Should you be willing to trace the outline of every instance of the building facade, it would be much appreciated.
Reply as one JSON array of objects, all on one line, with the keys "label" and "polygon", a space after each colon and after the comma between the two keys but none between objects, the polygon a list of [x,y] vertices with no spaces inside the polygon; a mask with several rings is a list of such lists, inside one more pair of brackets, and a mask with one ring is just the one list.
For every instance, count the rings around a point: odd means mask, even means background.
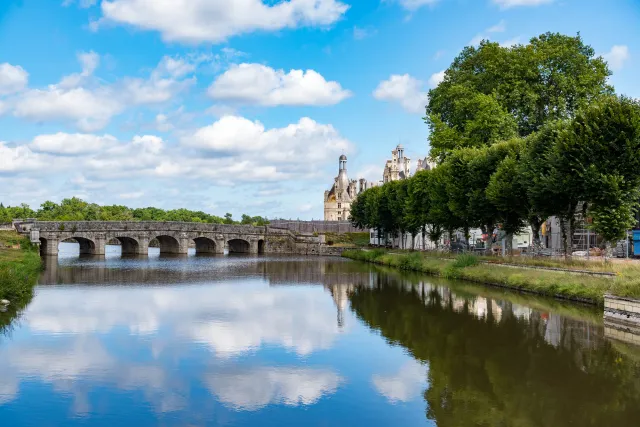
[{"label": "building facade", "polygon": [[339,159],[339,171],[338,176],[334,178],[334,183],[330,190],[324,192],[324,221],[344,221],[349,219],[351,206],[360,192],[372,187],[372,186],[366,179],[354,180],[349,180],[347,173],[347,156],[341,155]]},{"label": "building facade", "polygon": [[400,143],[392,152],[392,158],[386,161],[385,167],[383,173],[383,183],[405,179],[410,176],[410,165],[411,161],[410,158],[404,156],[404,148]]}]

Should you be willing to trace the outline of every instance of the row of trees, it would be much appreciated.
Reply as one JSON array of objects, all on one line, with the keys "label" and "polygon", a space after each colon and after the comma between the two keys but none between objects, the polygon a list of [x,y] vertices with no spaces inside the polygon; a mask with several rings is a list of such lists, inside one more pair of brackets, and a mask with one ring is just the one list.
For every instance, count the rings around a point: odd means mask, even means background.
[{"label": "row of trees", "polygon": [[49,201],[44,202],[36,212],[26,204],[14,207],[5,207],[0,203],[0,223],[7,222],[17,218],[36,218],[43,221],[174,221],[225,224],[267,225],[269,220],[262,217],[243,214],[240,221],[233,220],[232,214],[228,213],[223,217],[208,214],[204,212],[185,209],[164,210],[159,208],[151,207],[133,209],[128,207],[119,205],[101,206],[94,203],[89,203],[76,197],[62,200],[59,204]]},{"label": "row of trees", "polygon": [[606,80],[610,73],[605,62],[577,37],[545,34],[531,40],[530,45],[505,48],[495,43],[484,42],[477,48],[466,48],[446,72],[444,81],[430,92],[425,121],[430,127],[431,156],[439,162],[433,170],[420,172],[408,180],[393,182],[365,191],[351,207],[351,220],[357,226],[377,229],[393,235],[409,233],[414,235],[421,231],[433,241],[438,241],[444,231],[463,230],[468,238],[470,227],[477,227],[489,234],[498,223],[508,236],[518,232],[527,225],[531,225],[537,245],[541,225],[549,216],[556,216],[561,222],[566,255],[570,255],[570,241],[577,213],[590,217],[592,228],[609,243],[621,239],[632,225],[640,196],[640,104],[635,100],[615,95]]}]

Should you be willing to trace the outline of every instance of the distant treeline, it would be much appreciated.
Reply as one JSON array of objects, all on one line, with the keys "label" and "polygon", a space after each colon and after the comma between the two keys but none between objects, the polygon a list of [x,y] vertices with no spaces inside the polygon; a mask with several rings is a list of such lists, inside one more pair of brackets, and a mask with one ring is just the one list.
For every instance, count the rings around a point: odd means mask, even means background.
[{"label": "distant treeline", "polygon": [[165,210],[153,207],[139,208],[134,209],[120,205],[101,206],[94,203],[89,203],[76,197],[62,200],[59,204],[51,201],[47,201],[41,204],[38,210],[32,210],[28,204],[23,204],[13,207],[0,204],[0,223],[10,222],[17,218],[35,218],[42,221],[167,221],[224,224],[267,225],[269,220],[260,216],[251,216],[243,214],[240,220],[234,220],[231,213],[227,213],[222,217],[206,213],[202,211],[194,211],[182,208],[181,209]]}]

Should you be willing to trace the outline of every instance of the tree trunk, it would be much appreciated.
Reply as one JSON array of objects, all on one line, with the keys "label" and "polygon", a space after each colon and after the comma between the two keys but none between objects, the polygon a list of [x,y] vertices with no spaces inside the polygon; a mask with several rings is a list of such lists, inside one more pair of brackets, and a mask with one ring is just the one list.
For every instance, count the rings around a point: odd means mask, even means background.
[{"label": "tree trunk", "polygon": [[506,234],[505,249],[505,255],[510,256],[514,255],[513,254],[513,234],[509,233],[511,234]]},{"label": "tree trunk", "polygon": [[605,243],[605,249],[603,254],[605,262],[606,261],[613,257],[613,249],[612,242],[607,240]]},{"label": "tree trunk", "polygon": [[422,249],[423,251],[426,250],[426,226],[423,225],[422,230]]},{"label": "tree trunk", "polygon": [[566,220],[565,218],[560,218],[560,222],[562,231],[563,242],[565,259],[568,261],[572,259],[572,248],[573,230],[573,226],[575,222],[573,209]]},{"label": "tree trunk", "polygon": [[540,254],[542,247],[540,236],[540,233],[542,225],[542,221],[538,218],[531,218],[530,221],[533,236],[532,237],[532,246],[533,254],[536,255]]}]

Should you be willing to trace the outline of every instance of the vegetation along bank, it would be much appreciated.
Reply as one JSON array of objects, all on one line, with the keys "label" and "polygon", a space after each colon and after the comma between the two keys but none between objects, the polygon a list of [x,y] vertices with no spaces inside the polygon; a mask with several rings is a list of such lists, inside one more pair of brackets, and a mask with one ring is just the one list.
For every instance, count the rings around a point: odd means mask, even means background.
[{"label": "vegetation along bank", "polygon": [[10,301],[10,307],[20,306],[29,301],[32,296],[33,287],[36,283],[41,268],[41,260],[36,247],[31,245],[29,241],[14,231],[0,231],[0,300],[4,299]]},{"label": "vegetation along bank", "polygon": [[[446,258],[440,253],[409,252],[401,253],[380,249],[372,250],[355,250],[343,252],[343,256],[351,259],[373,263],[410,271],[414,271],[452,279],[460,279],[527,292],[603,306],[605,293],[634,298],[640,298],[640,266],[608,263],[567,262],[551,260],[539,260],[540,266],[562,268],[566,271],[554,271],[526,268],[528,264],[522,263],[520,268],[504,265],[482,263],[480,257],[468,254],[461,254],[454,258]],[[614,276],[590,275],[578,271],[613,271]]]}]

